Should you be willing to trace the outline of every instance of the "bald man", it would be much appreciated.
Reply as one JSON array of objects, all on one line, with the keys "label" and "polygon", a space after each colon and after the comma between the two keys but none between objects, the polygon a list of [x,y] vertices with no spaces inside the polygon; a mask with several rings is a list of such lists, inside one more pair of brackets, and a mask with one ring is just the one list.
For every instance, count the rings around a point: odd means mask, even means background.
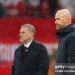
[{"label": "bald man", "polygon": [[[67,64],[71,63],[69,64],[74,63],[75,63],[75,25],[71,23],[72,16],[71,15],[70,11],[66,9],[61,9],[63,10],[58,10],[55,15],[55,18],[56,22],[55,20],[56,25],[56,29],[58,30],[57,34],[60,39],[59,38],[60,42],[58,46],[57,58],[56,62],[60,64],[64,64],[63,63]],[[64,74],[61,75],[68,75],[64,73]]]},{"label": "bald man", "polygon": [[14,59],[14,63],[12,67],[12,75],[47,75],[49,64],[49,57],[46,49],[42,44],[37,42],[34,40],[36,31],[34,26],[30,24],[25,24],[21,26],[20,33],[20,41],[22,44],[16,49]]}]

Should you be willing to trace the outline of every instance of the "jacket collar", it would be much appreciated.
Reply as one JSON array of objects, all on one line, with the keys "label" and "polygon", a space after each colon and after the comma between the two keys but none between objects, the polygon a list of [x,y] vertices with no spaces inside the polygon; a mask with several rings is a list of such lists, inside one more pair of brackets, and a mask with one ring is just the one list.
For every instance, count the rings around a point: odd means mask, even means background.
[{"label": "jacket collar", "polygon": [[29,47],[33,40],[31,40],[28,44],[24,44],[25,47],[29,48]]},{"label": "jacket collar", "polygon": [[71,24],[66,27],[57,32],[57,35],[60,37],[62,37],[72,32],[75,32],[75,25],[73,24]]}]

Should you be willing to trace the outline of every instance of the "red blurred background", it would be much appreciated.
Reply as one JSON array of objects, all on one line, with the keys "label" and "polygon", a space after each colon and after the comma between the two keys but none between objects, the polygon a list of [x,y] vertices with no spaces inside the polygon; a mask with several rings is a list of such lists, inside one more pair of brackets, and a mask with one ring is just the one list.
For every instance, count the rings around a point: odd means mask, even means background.
[{"label": "red blurred background", "polygon": [[[11,75],[11,67],[13,62],[15,49],[17,48],[20,43],[19,40],[19,30],[21,25],[27,23],[33,24],[35,26],[36,30],[36,34],[35,38],[38,42],[39,41],[44,44],[47,48],[49,55],[52,56],[56,51],[58,43],[58,40],[56,34],[55,22],[54,18],[55,12],[56,12],[58,8],[59,9],[63,8],[58,3],[59,0],[39,0],[43,3],[37,4],[39,6],[35,6],[37,7],[27,5],[28,3],[26,2],[25,4],[23,0],[14,0],[12,3],[12,0],[7,0],[7,2],[4,1],[6,0],[0,0],[1,1],[0,4],[3,4],[0,7],[1,11],[0,9],[0,75]],[[54,75],[54,70],[50,68],[49,71],[48,75]],[[75,24],[75,20],[73,16],[72,22]],[[55,61],[56,60],[53,60],[54,62],[51,62],[52,66],[53,65],[55,64]],[[24,0],[26,1],[28,0]]]}]

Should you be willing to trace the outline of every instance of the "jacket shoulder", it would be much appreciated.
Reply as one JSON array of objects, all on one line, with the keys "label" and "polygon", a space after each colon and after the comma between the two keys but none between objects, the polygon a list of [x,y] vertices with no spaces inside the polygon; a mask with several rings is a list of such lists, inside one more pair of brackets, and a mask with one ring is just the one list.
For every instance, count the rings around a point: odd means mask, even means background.
[{"label": "jacket shoulder", "polygon": [[38,49],[36,50],[47,53],[47,49],[46,48],[42,43],[38,42],[36,42],[36,46],[34,46]]},{"label": "jacket shoulder", "polygon": [[21,49],[23,45],[22,44],[20,45],[16,48],[16,52],[17,51]]},{"label": "jacket shoulder", "polygon": [[66,38],[69,39],[75,38],[75,32],[72,32],[68,34]]},{"label": "jacket shoulder", "polygon": [[43,48],[45,48],[45,46],[41,43],[37,41],[35,42],[36,44],[36,46]]},{"label": "jacket shoulder", "polygon": [[65,37],[66,43],[70,43],[68,42],[75,40],[75,32],[71,32],[73,33],[70,33]]}]

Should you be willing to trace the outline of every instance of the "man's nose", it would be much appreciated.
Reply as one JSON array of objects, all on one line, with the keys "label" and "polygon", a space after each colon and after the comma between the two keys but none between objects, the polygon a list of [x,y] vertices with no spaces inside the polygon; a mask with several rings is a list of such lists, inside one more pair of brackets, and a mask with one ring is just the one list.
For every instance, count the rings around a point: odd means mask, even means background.
[{"label": "man's nose", "polygon": [[57,22],[58,21],[55,21],[55,25]]}]

